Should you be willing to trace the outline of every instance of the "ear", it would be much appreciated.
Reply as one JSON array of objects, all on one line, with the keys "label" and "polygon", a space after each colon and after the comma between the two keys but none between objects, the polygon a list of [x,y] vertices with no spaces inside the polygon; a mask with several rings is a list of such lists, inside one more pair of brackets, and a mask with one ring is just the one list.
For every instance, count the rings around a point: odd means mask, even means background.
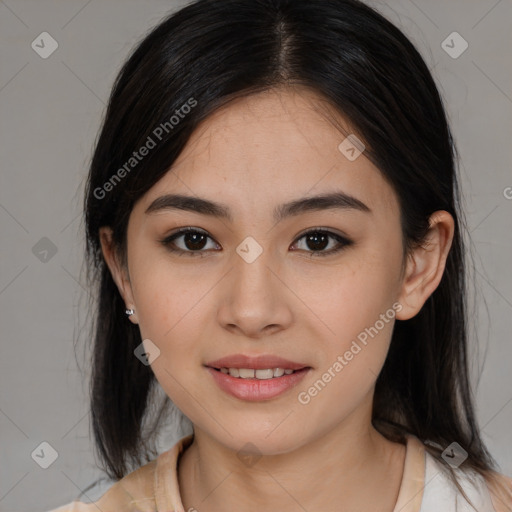
[{"label": "ear", "polygon": [[396,315],[397,320],[407,320],[414,317],[421,309],[426,301],[435,290],[440,282],[445,269],[446,260],[453,240],[454,230],[454,221],[452,216],[444,210],[433,212],[430,218],[430,225],[424,243],[414,249],[408,256],[400,293],[399,300],[403,307]]},{"label": "ear", "polygon": [[127,309],[134,309],[134,314],[128,317],[133,324],[138,324],[132,290],[127,267],[123,266],[119,260],[118,254],[113,239],[113,233],[111,227],[101,227],[99,230],[99,236],[103,255],[106,263],[111,273],[113,279],[125,303]]}]

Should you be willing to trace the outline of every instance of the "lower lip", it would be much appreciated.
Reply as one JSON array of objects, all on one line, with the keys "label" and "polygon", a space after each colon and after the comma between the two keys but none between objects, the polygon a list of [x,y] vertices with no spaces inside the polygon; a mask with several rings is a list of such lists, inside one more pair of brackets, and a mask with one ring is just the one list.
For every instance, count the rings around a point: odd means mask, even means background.
[{"label": "lower lip", "polygon": [[254,378],[246,379],[233,377],[228,374],[223,373],[208,366],[207,369],[210,373],[219,387],[225,392],[239,399],[249,401],[257,401],[268,400],[278,396],[295,386],[303,379],[311,368],[306,368],[298,370],[291,374],[269,379],[258,379]]}]

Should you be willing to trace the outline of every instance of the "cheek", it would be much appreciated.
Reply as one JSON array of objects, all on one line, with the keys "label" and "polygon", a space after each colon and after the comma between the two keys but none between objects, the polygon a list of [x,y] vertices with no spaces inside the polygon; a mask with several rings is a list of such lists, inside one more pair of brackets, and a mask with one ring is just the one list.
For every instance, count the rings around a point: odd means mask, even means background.
[{"label": "cheek", "polygon": [[[385,360],[387,353],[394,323],[395,311],[392,307],[392,303],[375,293],[374,295],[349,296],[346,302],[338,303],[338,308],[333,308],[327,316],[326,320],[334,334],[325,339],[323,350],[322,367],[318,369],[320,373],[329,372],[324,378],[329,382],[336,381],[335,387],[338,393],[347,385],[349,390],[354,387],[368,387],[376,378]],[[344,375],[342,379],[330,379],[334,375]]]},{"label": "cheek", "polygon": [[142,339],[148,339],[159,348],[159,356],[151,362],[151,367],[157,380],[165,392],[177,407],[184,410],[194,418],[194,407],[190,412],[190,394],[194,388],[194,383],[190,377],[197,374],[198,366],[202,360],[201,343],[205,335],[205,315],[214,315],[213,311],[204,311],[208,304],[205,296],[215,283],[202,274],[195,273],[195,278],[186,272],[176,272],[176,268],[164,258],[146,258],[139,261],[141,265],[134,265],[132,287],[135,291],[138,318]]},{"label": "cheek", "polygon": [[195,277],[179,272],[167,261],[163,261],[156,258],[139,260],[140,265],[133,265],[132,285],[136,302],[138,320],[142,339],[149,339],[159,350],[158,357],[152,361],[151,366],[156,378],[171,400],[179,407],[184,407],[187,412],[190,407],[190,394],[186,391],[195,388],[190,376],[197,374],[199,365],[204,357],[202,341],[208,329],[204,322],[206,317],[214,318],[214,311],[209,311],[211,304],[208,300],[208,293],[216,282],[202,273],[195,272]]},{"label": "cheek", "polygon": [[[397,295],[398,264],[383,259],[381,254],[360,252],[345,260],[343,265],[337,265],[309,275],[304,275],[296,282],[298,295],[307,307],[311,319],[316,319],[319,326],[325,334],[325,338],[331,348],[326,351],[330,353],[334,350],[341,350],[366,329],[372,327],[393,304]],[[386,318],[385,327],[378,323],[379,330],[389,335],[388,328],[389,318]]]},{"label": "cheek", "polygon": [[184,324],[195,325],[194,319],[200,309],[201,298],[212,285],[207,273],[193,271],[193,265],[177,265],[159,251],[134,251],[130,264],[130,275],[142,336],[153,337],[163,342]]},{"label": "cheek", "polygon": [[341,398],[346,405],[354,404],[371,389],[384,363],[387,353],[397,310],[401,307],[396,302],[399,268],[398,261],[383,259],[381,252],[368,253],[364,256],[355,258],[341,270],[336,271],[332,270],[330,278],[321,280],[322,286],[317,286],[309,293],[307,302],[312,311],[318,311],[321,322],[315,321],[327,335],[317,337],[321,363],[314,377],[313,389],[301,389],[306,392],[305,402],[321,393],[324,399],[316,399],[316,404],[338,402]]},{"label": "cheek", "polygon": [[321,355],[321,363],[308,381],[304,383],[297,392],[297,402],[307,416],[313,418],[322,417],[326,418],[326,428],[347,417],[360,406],[363,401],[370,396],[378,375],[386,359],[396,314],[396,304],[393,299],[393,287],[381,273],[369,271],[365,273],[352,273],[340,282],[338,286],[332,284],[331,291],[324,297],[323,320],[329,327],[329,336],[319,337],[318,350]]}]

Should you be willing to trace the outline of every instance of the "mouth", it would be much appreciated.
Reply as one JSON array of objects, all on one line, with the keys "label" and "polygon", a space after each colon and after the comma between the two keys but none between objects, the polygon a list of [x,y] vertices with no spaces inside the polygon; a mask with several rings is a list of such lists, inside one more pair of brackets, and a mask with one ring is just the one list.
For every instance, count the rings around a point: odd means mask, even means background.
[{"label": "mouth", "polygon": [[204,365],[206,369],[210,374],[220,390],[233,397],[246,401],[262,401],[276,398],[297,385],[302,381],[312,368],[311,366],[270,355],[262,355],[254,357],[239,354],[210,362]]}]

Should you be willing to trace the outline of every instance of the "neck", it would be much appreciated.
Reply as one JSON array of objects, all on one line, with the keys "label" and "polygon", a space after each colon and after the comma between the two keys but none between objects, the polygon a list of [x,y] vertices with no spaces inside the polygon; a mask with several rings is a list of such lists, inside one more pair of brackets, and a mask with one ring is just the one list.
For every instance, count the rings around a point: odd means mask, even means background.
[{"label": "neck", "polygon": [[405,446],[389,441],[374,429],[369,420],[362,424],[354,418],[290,452],[274,455],[266,455],[241,460],[237,453],[218,442],[206,432],[195,426],[193,442],[180,458],[178,476],[182,500],[185,510],[197,510],[203,512],[224,512],[227,502],[232,510],[276,509],[281,511],[310,510],[335,510],[339,512],[358,510],[378,510],[392,512],[397,499],[402,477],[405,453]]}]

